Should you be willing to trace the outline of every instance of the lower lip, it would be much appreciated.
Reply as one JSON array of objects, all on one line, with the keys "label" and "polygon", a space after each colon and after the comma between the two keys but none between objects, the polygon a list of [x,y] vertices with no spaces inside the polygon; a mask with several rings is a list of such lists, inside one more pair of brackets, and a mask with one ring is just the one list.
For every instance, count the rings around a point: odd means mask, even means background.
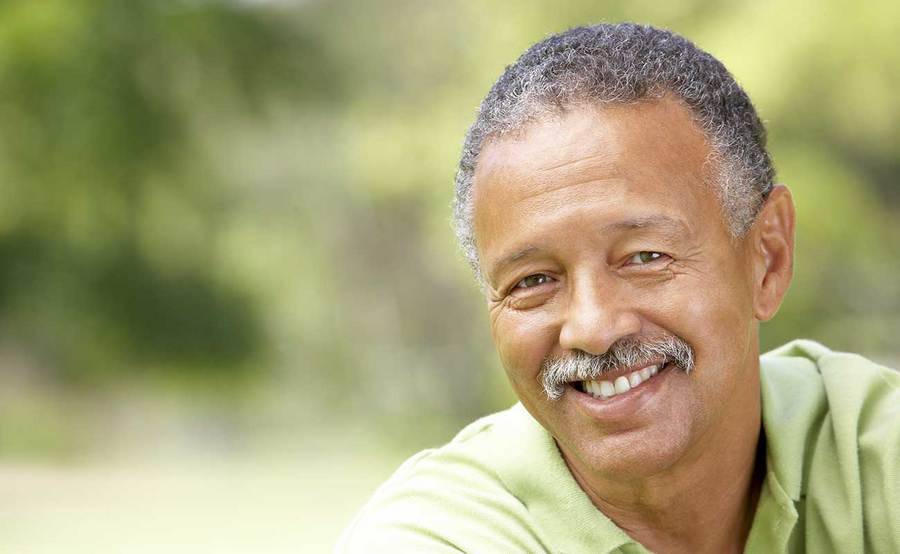
[{"label": "lower lip", "polygon": [[653,400],[653,396],[658,394],[665,385],[672,372],[672,364],[667,364],[655,375],[637,387],[626,392],[605,399],[592,396],[591,394],[580,391],[571,385],[567,385],[565,395],[575,401],[579,407],[592,418],[606,420],[613,420],[632,416]]}]

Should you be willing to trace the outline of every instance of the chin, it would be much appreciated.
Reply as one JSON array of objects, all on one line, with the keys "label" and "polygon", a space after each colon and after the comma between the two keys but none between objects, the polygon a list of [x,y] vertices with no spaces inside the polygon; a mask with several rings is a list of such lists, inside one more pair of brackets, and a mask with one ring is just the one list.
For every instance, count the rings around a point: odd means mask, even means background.
[{"label": "chin", "polygon": [[691,443],[689,426],[659,425],[650,428],[644,427],[612,434],[582,433],[576,437],[554,436],[569,465],[576,463],[583,469],[612,480],[624,480],[643,479],[665,473],[673,467],[686,455]]},{"label": "chin", "polygon": [[680,444],[652,445],[648,444],[638,445],[628,444],[610,448],[608,444],[602,451],[591,450],[587,452],[587,461],[595,472],[605,475],[613,479],[644,479],[667,472],[684,456],[686,450],[685,445]]}]

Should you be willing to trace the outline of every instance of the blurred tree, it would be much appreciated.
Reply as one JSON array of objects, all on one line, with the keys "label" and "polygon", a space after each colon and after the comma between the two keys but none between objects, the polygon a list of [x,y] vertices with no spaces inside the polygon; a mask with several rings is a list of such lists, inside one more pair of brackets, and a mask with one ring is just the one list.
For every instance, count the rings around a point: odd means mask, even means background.
[{"label": "blurred tree", "polygon": [[297,102],[333,102],[336,75],[312,39],[268,13],[246,9],[233,3],[75,0],[0,3],[0,145],[0,194],[0,324],[6,336],[33,346],[33,350],[51,358],[48,364],[70,378],[124,370],[210,371],[217,375],[246,367],[265,347],[260,315],[249,294],[217,279],[210,268],[217,263],[212,245],[228,207],[215,164],[198,145],[206,128],[196,129],[196,114],[228,117],[229,112],[261,112],[261,105],[275,94],[288,94]]}]

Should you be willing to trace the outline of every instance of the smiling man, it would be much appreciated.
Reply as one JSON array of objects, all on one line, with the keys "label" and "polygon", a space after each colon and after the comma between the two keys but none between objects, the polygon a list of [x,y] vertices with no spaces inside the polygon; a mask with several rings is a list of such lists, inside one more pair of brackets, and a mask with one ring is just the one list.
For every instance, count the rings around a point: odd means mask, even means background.
[{"label": "smiling man", "polygon": [[900,376],[854,355],[834,353],[810,341],[798,341],[760,358],[759,323],[775,316],[792,276],[794,212],[790,191],[775,183],[762,125],[748,97],[719,62],[678,35],[649,27],[622,24],[573,29],[535,45],[505,71],[486,98],[467,138],[457,178],[456,228],[463,249],[486,293],[493,340],[520,404],[470,425],[448,445],[412,457],[378,492],[344,534],[339,552],[890,552],[900,551]]}]

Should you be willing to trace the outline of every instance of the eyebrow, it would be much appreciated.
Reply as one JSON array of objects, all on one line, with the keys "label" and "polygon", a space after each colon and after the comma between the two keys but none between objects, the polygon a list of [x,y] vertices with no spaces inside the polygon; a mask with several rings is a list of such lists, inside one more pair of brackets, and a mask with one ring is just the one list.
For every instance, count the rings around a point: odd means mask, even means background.
[{"label": "eyebrow", "polygon": [[655,228],[671,234],[684,233],[689,233],[689,227],[682,220],[665,215],[656,215],[637,217],[609,224],[603,227],[602,232],[605,233],[625,230],[629,230],[649,228],[651,229]]},{"label": "eyebrow", "polygon": [[[605,225],[600,231],[604,234],[639,229],[658,229],[668,235],[689,234],[689,227],[682,221],[668,215],[656,215],[635,217]],[[541,251],[540,247],[533,245],[529,245],[514,251],[504,256],[496,263],[488,274],[489,281],[493,281],[495,276],[514,263]]]},{"label": "eyebrow", "polygon": [[489,283],[494,284],[497,275],[499,274],[509,266],[522,259],[541,250],[536,246],[530,245],[515,251],[501,258],[486,275]]}]

